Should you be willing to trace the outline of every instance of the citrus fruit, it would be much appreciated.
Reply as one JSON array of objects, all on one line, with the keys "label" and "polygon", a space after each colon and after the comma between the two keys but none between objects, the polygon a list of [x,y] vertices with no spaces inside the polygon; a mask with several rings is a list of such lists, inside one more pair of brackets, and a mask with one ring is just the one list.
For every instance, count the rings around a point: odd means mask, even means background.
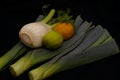
[{"label": "citrus fruit", "polygon": [[48,32],[43,38],[43,44],[49,49],[56,49],[60,47],[63,42],[63,38],[61,34],[59,32],[52,30]]},{"label": "citrus fruit", "polygon": [[73,36],[74,32],[74,28],[72,24],[67,22],[59,22],[59,24],[58,22],[54,28],[53,26],[53,30],[55,30],[61,33],[63,37],[64,40],[68,40],[69,39]]}]

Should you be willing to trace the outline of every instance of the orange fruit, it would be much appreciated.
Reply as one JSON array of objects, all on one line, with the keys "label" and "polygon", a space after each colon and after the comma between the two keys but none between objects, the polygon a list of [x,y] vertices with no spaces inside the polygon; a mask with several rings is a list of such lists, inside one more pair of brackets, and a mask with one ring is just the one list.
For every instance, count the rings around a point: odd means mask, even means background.
[{"label": "orange fruit", "polygon": [[64,40],[68,40],[69,39],[73,36],[74,32],[74,28],[72,24],[68,22],[60,22],[56,24],[53,28],[53,30],[55,30],[61,33],[63,37]]}]

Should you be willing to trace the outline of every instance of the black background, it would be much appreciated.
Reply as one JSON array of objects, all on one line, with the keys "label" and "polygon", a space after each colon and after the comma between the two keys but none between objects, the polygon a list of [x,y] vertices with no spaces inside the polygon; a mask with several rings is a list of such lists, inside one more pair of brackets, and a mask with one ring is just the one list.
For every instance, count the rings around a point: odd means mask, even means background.
[{"label": "black background", "polygon": [[[115,39],[119,47],[120,47],[120,41],[119,22],[120,24],[119,15],[119,10],[120,10],[118,1],[116,0],[98,0],[94,1],[90,0],[78,0],[80,1],[74,0],[29,0],[24,1],[18,0],[5,0],[0,2],[0,55],[2,55],[12,47],[19,39],[18,34],[19,30],[24,24],[35,21],[38,16],[42,13],[41,9],[44,4],[51,4],[52,7],[58,9],[62,9],[68,7],[72,10],[74,15],[76,15],[80,14],[81,16],[84,20],[93,21],[95,25],[96,24],[99,24],[108,29],[108,30]],[[85,65],[71,70],[59,73],[45,80],[120,80],[119,74],[120,72],[120,55],[118,54],[113,56],[112,56],[95,62],[90,64]],[[5,70],[0,72],[0,80],[29,80],[27,74],[27,73],[22,74],[21,76],[17,78],[13,78],[10,73],[8,68]]]}]

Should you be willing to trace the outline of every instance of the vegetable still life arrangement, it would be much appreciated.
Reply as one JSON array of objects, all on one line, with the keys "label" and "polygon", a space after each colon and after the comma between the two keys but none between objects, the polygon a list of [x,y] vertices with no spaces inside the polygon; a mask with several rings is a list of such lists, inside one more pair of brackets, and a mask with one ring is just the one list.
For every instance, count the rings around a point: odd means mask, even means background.
[{"label": "vegetable still life arrangement", "polygon": [[[36,22],[29,23],[25,25],[20,29],[19,33],[19,37],[20,39],[17,44],[6,53],[2,56],[0,58],[0,70],[5,70],[3,69],[9,68],[11,73],[14,77],[17,77],[24,73],[25,71],[29,70],[28,75],[30,80],[43,80],[60,72],[78,67],[82,65],[88,64],[95,61],[114,55],[119,53],[119,48],[114,38],[110,35],[109,31],[100,25],[93,25],[92,22],[84,21],[79,14],[77,17],[76,15],[75,20],[71,14],[70,16],[70,9],[65,10],[67,11],[61,10],[59,10],[51,9],[47,15],[43,15],[41,14],[36,21]],[[33,68],[36,64],[38,66],[34,68]],[[14,63],[11,62],[15,61],[14,62]]]}]

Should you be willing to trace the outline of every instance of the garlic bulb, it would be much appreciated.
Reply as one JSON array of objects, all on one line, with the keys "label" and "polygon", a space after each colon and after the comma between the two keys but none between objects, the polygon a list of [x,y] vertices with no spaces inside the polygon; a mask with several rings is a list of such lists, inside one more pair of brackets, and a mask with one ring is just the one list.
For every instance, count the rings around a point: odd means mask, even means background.
[{"label": "garlic bulb", "polygon": [[31,23],[24,25],[21,29],[19,33],[19,36],[22,42],[27,46],[33,48],[37,48],[42,46],[43,44],[43,36],[48,32],[51,30],[50,26],[44,23],[40,22],[34,22],[36,23]]}]

